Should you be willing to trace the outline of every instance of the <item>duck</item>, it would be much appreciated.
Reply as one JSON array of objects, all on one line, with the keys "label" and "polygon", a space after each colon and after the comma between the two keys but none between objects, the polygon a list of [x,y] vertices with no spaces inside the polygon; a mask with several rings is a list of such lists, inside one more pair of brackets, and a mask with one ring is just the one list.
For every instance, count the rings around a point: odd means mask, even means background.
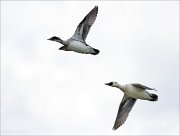
[{"label": "duck", "polygon": [[121,101],[116,118],[114,125],[112,129],[115,130],[117,129],[124,124],[127,118],[135,103],[137,99],[145,100],[150,101],[157,101],[158,99],[158,95],[151,93],[150,93],[146,90],[153,90],[158,91],[154,88],[151,88],[140,84],[138,83],[134,83],[122,85],[118,84],[120,83],[114,82],[105,83],[105,85],[107,85],[111,87],[115,87],[121,90],[124,94],[124,95]]},{"label": "duck", "polygon": [[59,48],[59,50],[68,51],[73,51],[78,53],[87,54],[95,55],[99,54],[100,51],[99,50],[92,47],[86,43],[86,39],[91,27],[94,23],[96,19],[98,12],[98,6],[95,6],[83,19],[79,24],[76,29],[73,36],[70,38],[66,40],[62,40],[62,39],[56,36],[54,36],[48,39],[49,40],[57,42],[63,45],[63,46]]}]

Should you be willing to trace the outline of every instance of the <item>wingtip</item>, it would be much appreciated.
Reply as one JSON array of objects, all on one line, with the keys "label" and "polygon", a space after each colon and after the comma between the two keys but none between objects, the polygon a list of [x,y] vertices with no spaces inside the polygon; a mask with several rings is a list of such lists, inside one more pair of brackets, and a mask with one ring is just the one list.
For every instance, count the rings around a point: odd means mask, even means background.
[{"label": "wingtip", "polygon": [[96,4],[94,8],[95,9],[99,10],[98,9],[98,6]]},{"label": "wingtip", "polygon": [[113,127],[112,130],[114,131],[118,128]]}]

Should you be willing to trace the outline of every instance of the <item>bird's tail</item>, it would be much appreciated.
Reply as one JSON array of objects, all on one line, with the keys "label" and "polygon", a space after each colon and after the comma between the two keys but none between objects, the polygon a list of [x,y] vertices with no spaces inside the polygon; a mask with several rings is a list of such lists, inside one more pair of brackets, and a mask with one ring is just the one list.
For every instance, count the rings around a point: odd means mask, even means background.
[{"label": "bird's tail", "polygon": [[149,101],[157,101],[158,99],[158,95],[154,94],[150,94],[150,97],[153,98]]},{"label": "bird's tail", "polygon": [[99,54],[100,51],[97,49],[93,48],[93,52],[90,54],[95,55]]}]

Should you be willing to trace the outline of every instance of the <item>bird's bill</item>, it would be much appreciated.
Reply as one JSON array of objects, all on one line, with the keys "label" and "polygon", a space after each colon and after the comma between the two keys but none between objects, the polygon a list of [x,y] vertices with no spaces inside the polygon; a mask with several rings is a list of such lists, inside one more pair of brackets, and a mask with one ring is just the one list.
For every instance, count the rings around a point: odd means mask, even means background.
[{"label": "bird's bill", "polygon": [[105,85],[111,86],[112,84],[112,82],[108,82],[110,83],[105,83]]},{"label": "bird's bill", "polygon": [[46,40],[56,41],[60,40],[60,38],[55,36],[52,37]]}]

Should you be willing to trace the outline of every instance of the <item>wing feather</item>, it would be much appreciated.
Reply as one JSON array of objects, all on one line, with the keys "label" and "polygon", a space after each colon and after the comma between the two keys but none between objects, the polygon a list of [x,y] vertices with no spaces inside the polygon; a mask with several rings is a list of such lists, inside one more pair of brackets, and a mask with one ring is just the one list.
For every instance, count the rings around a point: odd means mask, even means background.
[{"label": "wing feather", "polygon": [[136,99],[129,97],[128,96],[124,94],[124,96],[120,104],[117,115],[113,128],[113,130],[115,130],[121,126],[122,125],[123,125],[126,120],[136,101]]},{"label": "wing feather", "polygon": [[73,36],[72,37],[72,38],[83,42],[85,41],[91,27],[95,21],[98,13],[98,6],[95,6],[84,18],[79,24],[77,27],[77,28]]},{"label": "wing feather", "polygon": [[155,88],[151,88],[140,84],[138,83],[134,83],[130,85],[133,85],[131,86],[137,87],[143,89],[151,90],[155,90],[156,92],[156,89]]}]

